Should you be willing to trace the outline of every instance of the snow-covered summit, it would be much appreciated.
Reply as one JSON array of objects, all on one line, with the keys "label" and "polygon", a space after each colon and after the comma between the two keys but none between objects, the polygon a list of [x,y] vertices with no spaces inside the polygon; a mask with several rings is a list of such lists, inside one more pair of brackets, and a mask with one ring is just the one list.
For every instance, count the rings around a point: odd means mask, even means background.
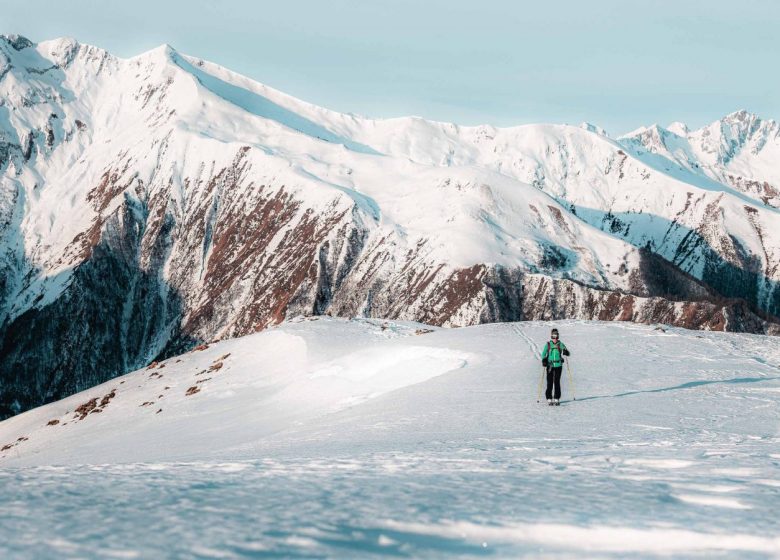
[{"label": "snow-covered summit", "polygon": [[34,43],[25,37],[17,34],[0,34],[0,41],[3,41],[16,51],[20,51],[24,49],[32,47]]},{"label": "snow-covered summit", "polygon": [[689,128],[687,124],[679,121],[676,121],[669,124],[666,128],[671,132],[680,136],[686,136],[689,132]]},{"label": "snow-covered summit", "polygon": [[[727,185],[734,185],[737,180],[733,175],[739,173],[742,180],[771,183],[775,186],[780,177],[770,162],[777,156],[780,143],[780,128],[774,119],[765,120],[745,110],[739,110],[696,130],[691,131],[682,123],[673,123],[667,128],[658,127],[640,128],[618,139],[629,147],[640,147],[667,158],[677,164]],[[736,184],[740,190],[744,190],[742,185]]]}]

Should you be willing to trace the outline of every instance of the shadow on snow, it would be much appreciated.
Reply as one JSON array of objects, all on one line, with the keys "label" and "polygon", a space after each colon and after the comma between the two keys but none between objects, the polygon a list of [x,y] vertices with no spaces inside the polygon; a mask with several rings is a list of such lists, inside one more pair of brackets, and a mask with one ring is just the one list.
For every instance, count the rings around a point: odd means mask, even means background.
[{"label": "shadow on snow", "polygon": [[608,398],[615,398],[629,396],[639,394],[668,392],[669,391],[681,390],[716,384],[743,384],[774,380],[780,380],[779,376],[773,377],[747,377],[717,380],[691,381],[674,386],[654,389],[650,389],[630,391],[612,395],[604,395],[583,397],[575,399],[578,401],[594,400]]}]

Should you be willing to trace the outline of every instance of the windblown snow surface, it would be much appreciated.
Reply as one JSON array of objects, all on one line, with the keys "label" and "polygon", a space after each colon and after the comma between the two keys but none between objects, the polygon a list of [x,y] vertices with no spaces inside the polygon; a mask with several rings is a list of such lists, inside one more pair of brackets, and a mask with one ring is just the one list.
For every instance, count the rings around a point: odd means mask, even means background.
[{"label": "windblown snow surface", "polygon": [[[313,318],[294,320],[257,334],[216,343],[0,423],[0,555],[4,558],[212,558],[413,556],[602,558],[649,557],[780,557],[780,411],[780,339],[761,336],[704,332],[630,324],[579,322],[493,324],[457,329],[435,329],[413,323]],[[537,352],[554,324],[573,353],[570,362],[574,383],[564,375],[564,405],[556,408],[536,403],[541,369]]]}]

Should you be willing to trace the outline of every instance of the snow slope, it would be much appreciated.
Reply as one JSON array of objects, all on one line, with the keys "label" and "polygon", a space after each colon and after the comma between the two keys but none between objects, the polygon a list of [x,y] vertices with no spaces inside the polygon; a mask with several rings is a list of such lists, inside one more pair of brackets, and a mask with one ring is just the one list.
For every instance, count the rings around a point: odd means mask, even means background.
[{"label": "snow slope", "polygon": [[[449,330],[388,321],[301,318],[251,336],[220,342],[127,375],[0,423],[0,443],[11,446],[0,455],[2,553],[19,559],[47,556],[160,557],[241,558],[268,556],[359,557],[390,555],[422,557],[537,556],[606,558],[684,556],[772,558],[780,556],[780,431],[780,343],[774,337],[693,331],[640,325],[576,321],[495,324]],[[576,386],[564,377],[564,405],[555,409],[536,403],[540,366],[536,353],[554,323],[573,352],[570,362]]]}]

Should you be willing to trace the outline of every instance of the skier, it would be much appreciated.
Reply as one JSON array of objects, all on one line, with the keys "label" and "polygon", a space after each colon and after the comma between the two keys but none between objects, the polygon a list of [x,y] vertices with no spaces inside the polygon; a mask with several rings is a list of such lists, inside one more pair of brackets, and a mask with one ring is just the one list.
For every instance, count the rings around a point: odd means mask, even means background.
[{"label": "skier", "polygon": [[561,388],[560,381],[564,360],[563,356],[569,356],[570,352],[565,345],[559,338],[559,334],[557,328],[552,328],[550,340],[545,345],[541,356],[542,360],[542,364],[546,369],[547,377],[546,398],[549,406],[560,405]]}]

